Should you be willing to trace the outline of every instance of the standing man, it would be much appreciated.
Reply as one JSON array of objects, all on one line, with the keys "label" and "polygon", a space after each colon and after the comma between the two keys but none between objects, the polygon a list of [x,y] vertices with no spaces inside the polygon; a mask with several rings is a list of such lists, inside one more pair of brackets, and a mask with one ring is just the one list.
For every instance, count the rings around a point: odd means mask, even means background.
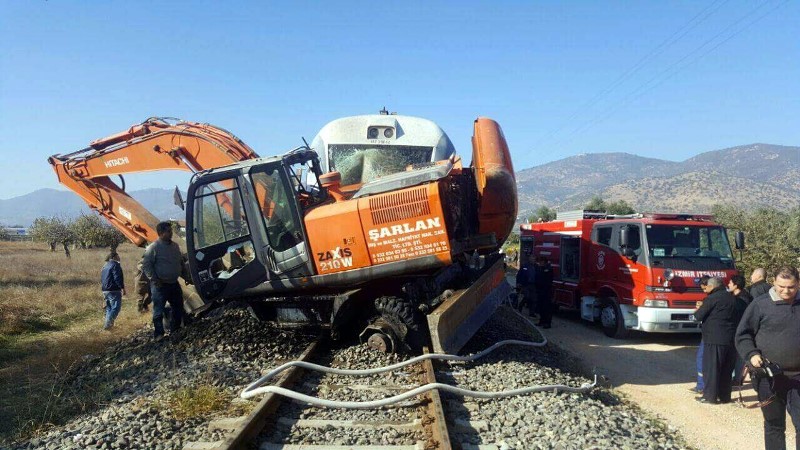
[{"label": "standing man", "polygon": [[[533,253],[527,254],[526,263],[521,265],[516,277],[516,287],[523,297],[528,308],[528,316],[533,317],[536,310],[536,300],[534,296],[533,287],[535,273],[534,264],[534,258]],[[520,310],[523,306],[519,306]]]},{"label": "standing man", "polygon": [[534,280],[537,301],[540,317],[538,325],[546,329],[551,328],[552,310],[552,290],[553,274],[552,267],[545,256],[540,256],[535,267]]},{"label": "standing man", "polygon": [[[738,274],[732,276],[727,287],[729,292],[735,296],[736,300],[736,306],[737,316],[740,321],[747,307],[753,299],[745,288],[745,280],[744,276]],[[734,367],[733,385],[738,386],[742,384],[744,373],[744,360],[737,352]]]},{"label": "standing man", "polygon": [[761,409],[764,419],[765,450],[785,449],[786,411],[788,411],[796,430],[796,442],[800,443],[800,350],[800,277],[797,269],[793,267],[782,267],[776,273],[773,287],[765,294],[754,299],[746,311],[736,331],[736,346],[738,351],[751,366],[758,368],[764,366],[765,359],[779,365],[783,372],[772,377],[755,377],[753,384],[762,405]]},{"label": "standing man", "polygon": [[153,311],[154,337],[158,339],[164,335],[163,319],[164,309],[168,302],[171,308],[170,331],[173,332],[180,328],[183,314],[183,301],[181,289],[177,279],[181,274],[183,265],[182,253],[177,243],[172,241],[172,225],[168,222],[160,222],[156,228],[159,238],[146,248],[143,258],[142,269],[144,274],[149,278]]},{"label": "standing man", "polygon": [[698,308],[694,313],[696,320],[702,321],[702,330],[703,352],[702,371],[705,384],[702,396],[695,399],[702,403],[716,404],[730,402],[732,386],[732,380],[731,376],[735,362],[735,355],[734,338],[738,320],[735,297],[723,287],[722,282],[719,278],[711,277],[701,282],[701,289],[708,295],[702,302],[698,302]]},{"label": "standing man", "polygon": [[110,252],[105,259],[106,263],[101,271],[101,287],[104,298],[105,312],[105,318],[104,329],[108,330],[113,327],[115,320],[119,313],[121,308],[122,296],[126,295],[123,272],[121,267],[119,255],[115,252]]},{"label": "standing man", "polygon": [[761,296],[769,291],[771,287],[766,281],[766,273],[765,269],[761,268],[755,268],[751,275],[751,285],[749,289],[749,292],[752,298],[754,299]]}]

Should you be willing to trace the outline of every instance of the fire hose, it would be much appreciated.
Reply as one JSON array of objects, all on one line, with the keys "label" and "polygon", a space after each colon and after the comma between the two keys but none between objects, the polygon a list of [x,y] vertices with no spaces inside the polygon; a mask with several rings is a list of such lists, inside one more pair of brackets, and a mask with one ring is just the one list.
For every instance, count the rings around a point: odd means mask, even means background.
[{"label": "fire hose", "polygon": [[[465,389],[442,383],[429,383],[394,396],[378,400],[358,402],[350,401],[337,401],[317,398],[288,389],[275,386],[262,386],[267,382],[282,372],[292,367],[300,367],[305,369],[340,375],[349,375],[364,376],[392,371],[424,360],[471,361],[479,359],[505,345],[518,345],[534,347],[542,347],[548,343],[544,336],[542,342],[535,342],[516,340],[506,340],[498,342],[480,352],[466,356],[432,353],[421,355],[402,362],[382,367],[366,369],[339,369],[315,364],[303,361],[292,361],[280,366],[249,385],[240,394],[241,398],[247,399],[261,394],[272,393],[320,407],[355,409],[369,409],[391,405],[435,389],[461,396],[489,399],[493,399],[545,391],[579,393],[587,392],[597,385],[597,374],[592,383],[584,383],[578,387],[563,385],[541,385],[501,391],[480,391]],[[513,311],[523,318],[535,329],[535,325],[522,315]]]}]

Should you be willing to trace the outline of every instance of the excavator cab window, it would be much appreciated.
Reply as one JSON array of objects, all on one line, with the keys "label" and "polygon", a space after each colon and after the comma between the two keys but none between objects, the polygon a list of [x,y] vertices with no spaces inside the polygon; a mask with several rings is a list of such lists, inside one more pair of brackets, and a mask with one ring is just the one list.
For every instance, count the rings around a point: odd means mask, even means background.
[{"label": "excavator cab window", "polygon": [[238,289],[251,286],[262,280],[267,275],[262,265],[251,264],[257,256],[252,239],[250,227],[239,181],[236,177],[228,177],[190,186],[190,216],[191,224],[190,243],[190,267],[196,280],[198,292],[205,301],[223,296]]},{"label": "excavator cab window", "polygon": [[284,251],[298,244],[302,239],[302,234],[297,222],[294,217],[289,198],[284,185],[281,181],[279,171],[274,167],[265,172],[256,172],[251,175],[258,201],[261,206],[266,226],[268,240],[273,250],[278,251]]},{"label": "excavator cab window", "polygon": [[242,206],[241,194],[235,178],[219,182],[206,184],[200,187],[195,193],[194,226],[195,248],[201,249],[209,246],[236,239],[250,234],[245,212]]}]

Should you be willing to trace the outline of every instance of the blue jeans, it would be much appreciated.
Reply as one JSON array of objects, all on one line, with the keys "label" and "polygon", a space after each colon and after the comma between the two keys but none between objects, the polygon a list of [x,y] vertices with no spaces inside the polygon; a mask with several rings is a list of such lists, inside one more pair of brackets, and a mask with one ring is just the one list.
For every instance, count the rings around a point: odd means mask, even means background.
[{"label": "blue jeans", "polygon": [[104,291],[103,293],[105,301],[105,321],[104,328],[107,329],[112,327],[116,318],[120,312],[122,299],[122,291]]},{"label": "blue jeans", "polygon": [[697,382],[695,389],[698,391],[703,391],[705,386],[703,375],[703,365],[704,343],[702,340],[699,344],[697,353],[696,358]]},{"label": "blue jeans", "polygon": [[151,282],[151,295],[153,306],[153,314],[154,336],[157,337],[164,335],[163,317],[165,308],[168,302],[171,310],[170,319],[170,331],[173,332],[180,328],[183,315],[183,301],[181,289],[179,283],[169,284],[164,283],[160,287]]}]

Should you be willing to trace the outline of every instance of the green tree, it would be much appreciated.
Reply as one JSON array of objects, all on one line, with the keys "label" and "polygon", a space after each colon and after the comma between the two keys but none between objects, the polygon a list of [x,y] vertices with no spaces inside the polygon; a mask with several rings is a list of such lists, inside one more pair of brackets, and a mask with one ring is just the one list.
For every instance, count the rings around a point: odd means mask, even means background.
[{"label": "green tree", "polygon": [[69,226],[76,239],[82,248],[91,247],[108,247],[114,252],[118,246],[126,240],[125,236],[115,228],[104,222],[99,216],[82,214]]},{"label": "green tree", "polygon": [[636,212],[634,208],[624,200],[620,200],[612,202],[608,202],[599,196],[593,196],[591,200],[586,205],[583,209],[590,210],[603,211],[609,214],[616,215],[624,215],[633,214]]},{"label": "green tree", "polygon": [[623,200],[619,200],[614,202],[608,203],[606,211],[610,214],[619,215],[625,215],[632,214],[636,213],[635,209],[629,204]]},{"label": "green tree", "polygon": [[33,239],[48,243],[51,251],[55,251],[56,244],[62,244],[66,256],[70,258],[70,253],[68,247],[70,243],[74,242],[75,237],[70,225],[66,220],[56,217],[42,217],[35,219],[30,231]]},{"label": "green tree", "polygon": [[556,210],[543,205],[538,208],[529,218],[529,222],[551,221],[556,219],[557,214]]},{"label": "green tree", "polygon": [[745,250],[741,254],[741,260],[737,262],[738,267],[744,274],[748,274],[757,267],[765,268],[771,275],[779,266],[800,266],[800,207],[787,212],[778,210],[774,208],[760,208],[750,212],[738,207],[727,205],[717,205],[712,209],[716,222],[726,227],[728,231],[728,237],[733,248],[733,240],[737,231],[744,231],[746,238]]}]

